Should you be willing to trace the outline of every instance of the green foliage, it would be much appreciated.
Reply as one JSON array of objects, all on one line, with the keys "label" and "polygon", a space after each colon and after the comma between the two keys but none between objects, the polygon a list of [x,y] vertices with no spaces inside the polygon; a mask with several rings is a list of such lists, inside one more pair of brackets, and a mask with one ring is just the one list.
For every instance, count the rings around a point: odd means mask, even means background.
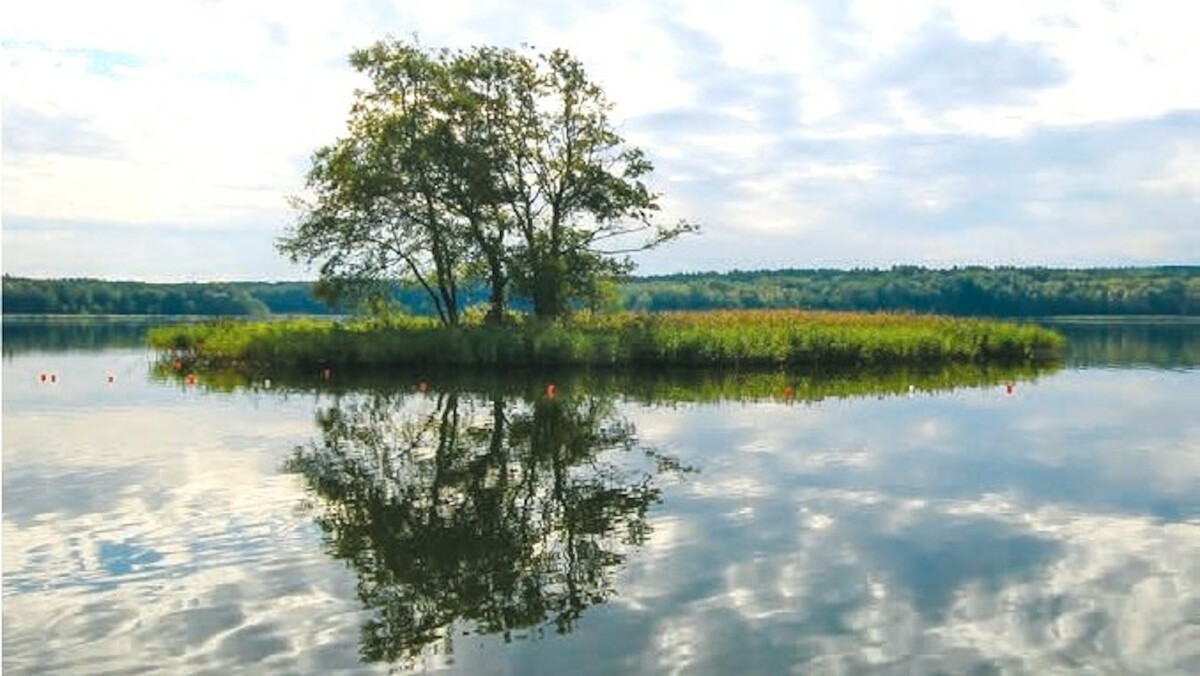
[{"label": "green foliage", "polygon": [[[622,307],[636,311],[779,308],[873,311],[905,311],[957,315],[1016,317],[1067,315],[1200,315],[1200,267],[1115,268],[1111,269],[971,268],[932,270],[908,266],[886,270],[798,270],[689,274],[636,278],[619,285],[602,275],[578,282],[583,310],[613,311]],[[306,282],[237,282],[206,284],[152,284],[90,280],[36,280],[4,276],[4,313],[127,314],[205,314],[243,315],[264,312],[279,314],[317,314],[330,312],[327,306],[313,297],[314,285]],[[437,315],[433,302],[419,285],[373,284],[367,286],[382,307],[394,307],[417,315]],[[481,282],[466,280],[458,286],[460,307],[468,309],[488,303],[488,289]],[[351,311],[371,294],[333,294],[327,294],[341,311]],[[515,307],[530,307],[520,295],[505,297]]]},{"label": "green foliage", "polygon": [[151,284],[136,282],[114,282],[84,279],[44,280],[20,278],[4,275],[3,280],[4,314],[135,314],[180,315],[204,314],[219,315],[261,315],[269,312],[265,303],[252,295],[245,285],[227,283]]},{"label": "green foliage", "polygon": [[633,279],[620,290],[624,308],[643,311],[754,308],[795,308],[864,311],[888,310],[959,315],[1022,317],[1060,315],[1139,314],[1200,315],[1200,267],[1062,269],[998,267],[971,267],[937,270],[902,265],[889,270],[790,270],[668,275]]},{"label": "green foliage", "polygon": [[[318,263],[323,279],[348,280],[415,279],[430,295],[440,320],[448,324],[458,323],[457,284],[466,253],[463,225],[450,208],[444,162],[457,162],[452,130],[447,126],[444,112],[451,95],[444,66],[439,59],[412,46],[379,44],[351,55],[352,66],[372,79],[372,88],[357,92],[344,137],[314,152],[307,182],[308,198],[295,200],[303,215],[295,227],[279,241],[279,249],[295,262]],[[345,283],[336,283],[327,288],[346,288]]]},{"label": "green foliage", "polygon": [[[610,106],[599,87],[588,79],[580,62],[562,50],[537,55],[531,51],[482,47],[459,51],[430,51],[398,41],[382,41],[351,55],[351,65],[369,78],[371,86],[357,93],[344,136],[314,154],[308,178],[308,196],[296,201],[302,219],[279,241],[279,249],[294,261],[319,265],[322,278],[413,281],[426,292],[440,321],[451,326],[460,323],[459,290],[463,274],[473,274],[489,287],[490,318],[497,323],[504,315],[513,284],[530,298],[537,317],[564,316],[577,300],[599,298],[598,278],[627,272],[628,263],[613,256],[655,246],[692,229],[687,225],[662,226],[651,222],[659,199],[641,181],[652,169],[641,150],[627,147],[607,119]],[[604,249],[613,241],[620,241],[620,250]]]},{"label": "green foliage", "polygon": [[250,371],[281,371],[337,365],[353,367],[396,365],[451,366],[647,365],[734,366],[878,367],[949,363],[1024,362],[1052,356],[1061,346],[1061,338],[1053,332],[1029,325],[929,316],[771,311],[578,316],[570,322],[530,320],[518,326],[439,326],[433,320],[416,318],[342,323],[310,319],[269,322],[224,322],[163,327],[150,331],[151,346],[185,358],[205,369],[238,368]]}]

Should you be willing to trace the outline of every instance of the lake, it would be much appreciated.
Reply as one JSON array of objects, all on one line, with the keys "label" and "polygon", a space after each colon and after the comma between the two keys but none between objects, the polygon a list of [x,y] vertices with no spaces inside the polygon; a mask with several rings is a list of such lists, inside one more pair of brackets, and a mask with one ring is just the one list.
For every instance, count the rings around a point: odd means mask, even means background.
[{"label": "lake", "polygon": [[330,373],[279,381],[187,380],[140,346],[145,322],[51,323],[5,319],[3,373],[3,668],[5,673],[383,673],[408,670],[498,674],[577,673],[1200,673],[1200,323],[1193,321],[1077,321],[1058,324],[1072,341],[1063,365],[1042,370],[853,374]]}]

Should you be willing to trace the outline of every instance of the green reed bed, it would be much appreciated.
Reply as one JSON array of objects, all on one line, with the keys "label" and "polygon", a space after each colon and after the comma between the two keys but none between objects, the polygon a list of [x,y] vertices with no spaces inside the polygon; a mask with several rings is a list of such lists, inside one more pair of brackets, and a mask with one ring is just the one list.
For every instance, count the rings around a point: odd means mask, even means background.
[{"label": "green reed bed", "polygon": [[457,367],[621,366],[746,366],[885,367],[961,363],[1015,363],[1054,358],[1063,341],[1055,332],[1031,325],[922,315],[812,312],[770,310],[585,316],[558,322],[527,322],[504,327],[477,325],[446,328],[424,318],[343,321],[308,319],[245,322],[235,321],[165,326],[150,331],[150,343],[166,357],[200,369],[234,368],[257,372],[322,367],[444,366]]}]

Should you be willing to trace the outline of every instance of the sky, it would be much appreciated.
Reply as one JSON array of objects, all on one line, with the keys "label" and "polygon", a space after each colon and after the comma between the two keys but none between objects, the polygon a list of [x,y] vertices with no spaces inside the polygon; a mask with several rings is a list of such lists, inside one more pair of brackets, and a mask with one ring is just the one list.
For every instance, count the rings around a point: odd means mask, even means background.
[{"label": "sky", "polygon": [[1193,34],[1200,8],[1170,1],[1057,1],[817,0],[665,1],[433,0],[314,2],[196,0],[76,2],[43,0],[6,5],[1,23],[3,272],[11,275],[173,281],[312,278],[316,273],[286,261],[273,244],[297,218],[288,198],[301,193],[311,153],[342,135],[355,88],[366,84],[346,63],[350,51],[386,37],[417,38],[428,47],[490,45],[566,48],[580,59],[614,104],[613,119],[628,142],[644,149],[656,168],[649,182],[662,195],[663,219],[696,222],[701,232],[637,258],[642,274],[734,269],[984,265],[1105,266],[1200,263],[1200,43]]}]

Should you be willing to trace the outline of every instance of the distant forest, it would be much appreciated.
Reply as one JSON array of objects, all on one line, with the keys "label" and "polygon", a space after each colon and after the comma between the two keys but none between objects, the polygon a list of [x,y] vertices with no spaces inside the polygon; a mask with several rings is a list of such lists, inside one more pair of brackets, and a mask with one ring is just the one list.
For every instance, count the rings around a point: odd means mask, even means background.
[{"label": "distant forest", "polygon": [[[791,270],[696,273],[631,278],[614,288],[606,308],[655,311],[748,308],[799,308],[841,310],[880,310],[1004,317],[1067,315],[1200,315],[1200,266],[1076,269],[963,267],[944,270],[901,265],[887,270]],[[321,314],[334,311],[313,296],[311,282],[238,282],[159,284],[78,279],[43,280],[3,276],[3,313],[10,314],[236,315]],[[397,286],[393,296],[400,307],[416,315],[433,312],[428,299],[420,289]],[[463,307],[486,302],[486,288],[470,284],[463,293]],[[518,298],[513,307],[523,307]]]},{"label": "distant forest", "polygon": [[949,269],[930,269],[912,266],[899,266],[886,270],[789,270],[667,275],[635,279],[621,290],[624,307],[641,310],[784,307],[839,310],[889,310],[960,315],[1007,317],[1066,315],[1200,315],[1200,266],[1077,269],[964,267]]}]

